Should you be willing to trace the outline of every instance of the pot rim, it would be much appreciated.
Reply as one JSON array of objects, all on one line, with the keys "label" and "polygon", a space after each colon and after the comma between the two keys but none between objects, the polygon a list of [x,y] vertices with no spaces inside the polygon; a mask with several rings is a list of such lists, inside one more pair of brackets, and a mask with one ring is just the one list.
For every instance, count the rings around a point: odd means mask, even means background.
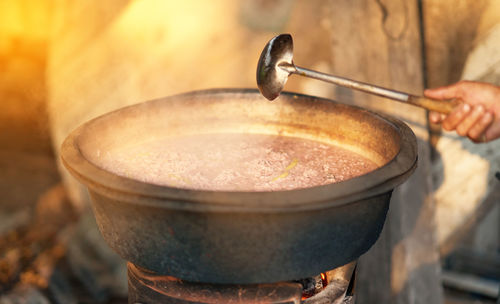
[{"label": "pot rim", "polygon": [[[120,201],[137,205],[195,211],[256,212],[295,212],[336,207],[385,193],[391,191],[406,180],[413,172],[417,165],[417,141],[413,132],[403,121],[351,105],[342,105],[370,113],[390,124],[397,130],[400,136],[400,148],[398,153],[386,164],[366,174],[336,183],[291,190],[271,191],[220,191],[198,190],[179,188],[148,183],[117,175],[94,164],[85,157],[78,146],[78,138],[84,131],[86,127],[97,120],[104,119],[112,113],[138,105],[136,104],[107,113],[86,122],[71,132],[64,141],[61,147],[61,160],[70,173],[91,190]],[[143,103],[164,102],[178,98],[201,97],[208,95],[260,95],[259,91],[255,89],[222,88],[194,91],[148,101]],[[299,98],[314,101],[341,103],[328,99],[290,92],[281,92],[284,98]]]}]

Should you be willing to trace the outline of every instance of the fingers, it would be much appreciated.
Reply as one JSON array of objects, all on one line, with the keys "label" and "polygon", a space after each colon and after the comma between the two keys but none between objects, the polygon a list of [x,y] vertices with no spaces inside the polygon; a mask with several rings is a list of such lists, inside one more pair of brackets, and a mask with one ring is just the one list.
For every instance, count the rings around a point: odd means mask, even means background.
[{"label": "fingers", "polygon": [[500,120],[499,122],[498,120],[491,124],[491,126],[484,132],[486,141],[490,141],[495,139],[500,138]]},{"label": "fingers", "polygon": [[447,115],[432,111],[430,112],[429,113],[429,119],[432,123],[437,124],[441,123],[446,117],[446,116]]},{"label": "fingers", "polygon": [[494,119],[493,113],[487,112],[479,119],[478,119],[476,123],[470,128],[467,134],[468,137],[473,141],[477,143],[479,142],[483,142],[488,141],[490,137],[487,136],[485,132],[492,124]]},{"label": "fingers", "polygon": [[475,142],[483,142],[500,137],[500,123],[493,125],[494,119],[494,115],[488,111],[481,105],[471,107],[469,104],[461,104],[454,109],[443,121],[439,113],[431,113],[429,117],[432,122],[437,122],[442,121],[443,129],[450,131],[455,130],[459,135],[468,137]]},{"label": "fingers", "polygon": [[457,125],[456,130],[457,133],[462,136],[467,136],[469,132],[469,131],[476,123],[485,113],[485,108],[481,105],[477,105],[479,106],[473,106],[472,109],[468,115]]},{"label": "fingers", "polygon": [[443,120],[442,125],[445,130],[450,131],[454,130],[462,121],[468,114],[471,110],[471,106],[465,103],[455,107],[455,109]]}]

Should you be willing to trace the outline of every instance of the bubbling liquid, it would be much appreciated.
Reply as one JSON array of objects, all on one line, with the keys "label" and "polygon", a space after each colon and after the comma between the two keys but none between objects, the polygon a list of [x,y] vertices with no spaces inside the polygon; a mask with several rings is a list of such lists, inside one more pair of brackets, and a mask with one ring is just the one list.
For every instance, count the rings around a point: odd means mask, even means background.
[{"label": "bubbling liquid", "polygon": [[272,191],[304,188],[338,182],[362,175],[379,167],[374,162],[360,155],[348,150],[316,141],[292,137],[256,134],[204,134],[198,135],[167,138],[104,153],[99,160],[99,165],[116,174],[144,182],[160,185],[200,190],[233,191]]}]

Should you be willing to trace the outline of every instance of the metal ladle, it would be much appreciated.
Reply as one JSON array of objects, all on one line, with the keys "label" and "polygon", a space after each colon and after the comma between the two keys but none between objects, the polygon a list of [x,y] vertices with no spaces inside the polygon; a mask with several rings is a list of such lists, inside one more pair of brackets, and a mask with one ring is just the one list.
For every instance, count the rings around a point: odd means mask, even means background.
[{"label": "metal ladle", "polygon": [[411,95],[403,92],[392,90],[374,85],[311,70],[294,65],[293,60],[293,41],[290,34],[280,34],[269,41],[266,45],[261,54],[257,68],[257,82],[259,89],[263,96],[270,100],[277,98],[284,87],[289,75],[296,74],[316,79],[372,94],[421,107],[430,110],[442,113],[447,114],[459,103],[457,100],[446,101]]}]

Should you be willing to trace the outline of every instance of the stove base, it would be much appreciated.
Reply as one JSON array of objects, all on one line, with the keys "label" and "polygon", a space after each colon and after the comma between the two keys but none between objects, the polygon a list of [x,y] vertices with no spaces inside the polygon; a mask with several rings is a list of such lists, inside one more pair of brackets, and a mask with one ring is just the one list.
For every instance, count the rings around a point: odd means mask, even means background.
[{"label": "stove base", "polygon": [[353,293],[354,285],[355,262],[326,273],[331,277],[331,281],[322,291],[307,299],[303,299],[303,285],[297,282],[282,282],[266,284],[236,285],[213,284],[188,282],[169,276],[159,275],[129,263],[128,264],[128,284],[129,288],[128,303],[133,304],[139,303],[144,304],[169,303],[177,304],[210,303],[215,303],[219,304],[228,303],[248,304],[263,303],[286,304],[321,304],[325,303],[342,304],[354,304],[354,297]]}]

